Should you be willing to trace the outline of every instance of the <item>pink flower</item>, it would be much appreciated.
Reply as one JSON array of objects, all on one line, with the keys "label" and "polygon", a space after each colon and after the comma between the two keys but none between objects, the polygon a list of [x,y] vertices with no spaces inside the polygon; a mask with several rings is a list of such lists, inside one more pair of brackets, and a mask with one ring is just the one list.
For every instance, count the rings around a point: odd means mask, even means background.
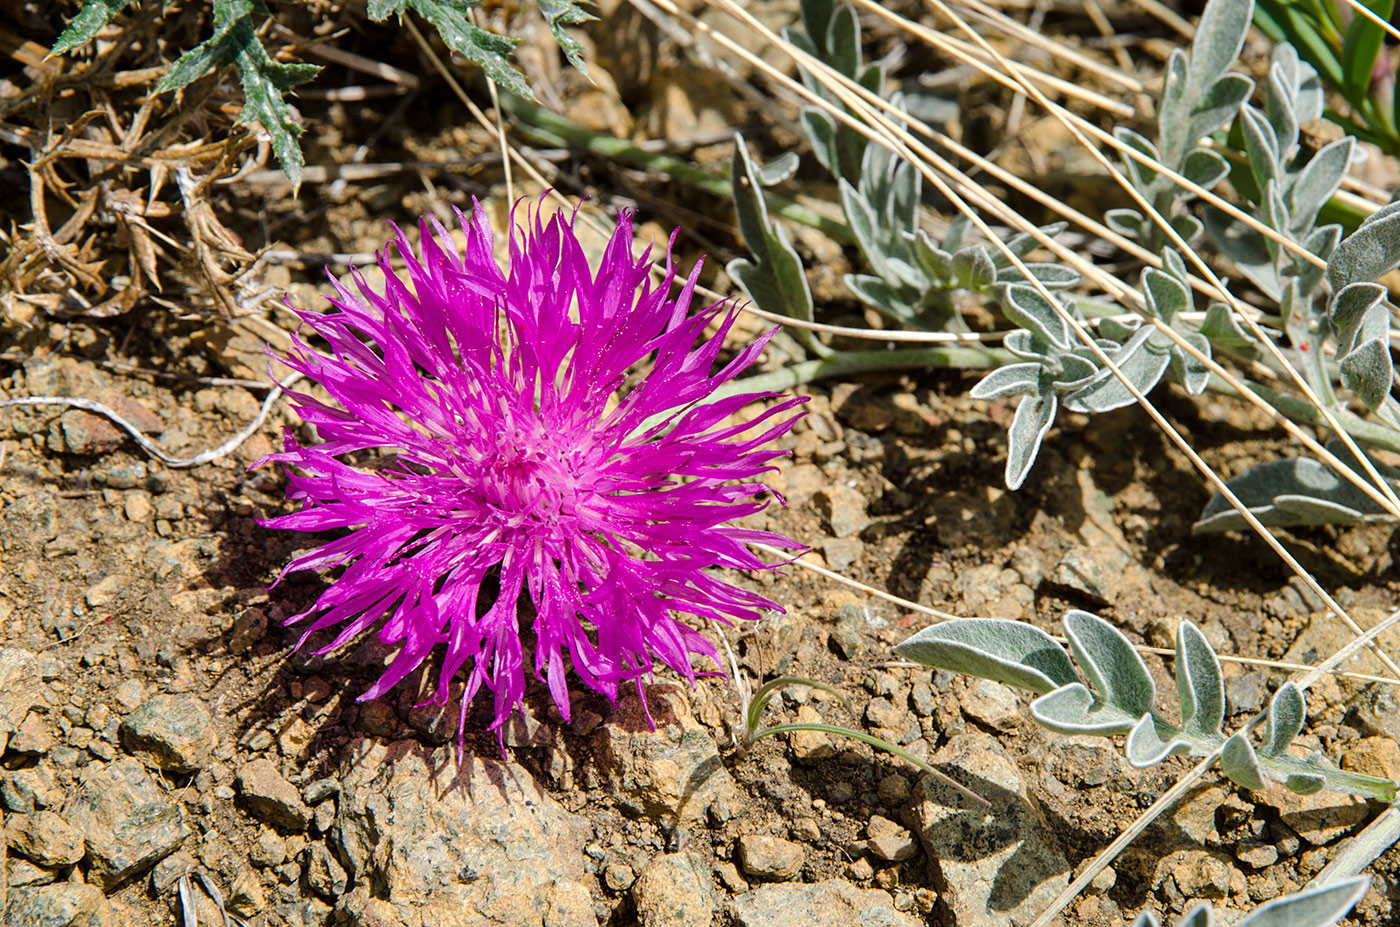
[{"label": "pink flower", "polygon": [[[568,664],[586,685],[614,700],[621,683],[648,675],[658,661],[694,681],[691,654],[716,659],[714,646],[675,613],[722,621],[757,618],[777,603],[713,577],[707,568],[765,569],[746,542],[799,547],[782,536],[728,524],[765,507],[768,488],[756,480],[782,452],[764,446],[794,425],[799,397],[774,404],[747,424],[726,427],[725,419],[765,393],[709,398],[759,357],[766,335],[716,371],[716,356],[739,310],[725,303],[690,311],[698,264],[675,299],[667,298],[676,272],[668,255],[665,282],[650,283],[648,251],[634,257],[631,214],[622,213],[596,272],[590,268],[569,217],[533,215],[523,240],[512,233],[507,271],[495,262],[493,233],[480,208],[460,219],[467,245],[460,253],[437,220],[424,220],[418,254],[397,227],[395,243],[408,268],[397,273],[380,252],[386,291],[379,295],[356,273],[359,295],[338,282],[332,310],[297,314],[330,347],[327,357],[297,339],[286,364],[324,387],[332,403],[293,393],[294,407],[322,441],[305,447],[286,434],[283,451],[264,458],[290,465],[288,497],[302,503],[298,511],[264,521],[264,526],[311,532],[344,532],[287,564],[286,572],[342,568],[312,607],[287,623],[313,618],[304,635],[336,626],[335,649],[369,629],[399,652],[362,700],[380,697],[441,648],[443,654],[434,701],[442,705],[458,672],[467,675],[459,724],[482,686],[493,691],[496,730],[520,703],[526,689],[521,617],[532,623],[533,669],[568,718]],[[380,466],[357,468],[371,456]]]}]

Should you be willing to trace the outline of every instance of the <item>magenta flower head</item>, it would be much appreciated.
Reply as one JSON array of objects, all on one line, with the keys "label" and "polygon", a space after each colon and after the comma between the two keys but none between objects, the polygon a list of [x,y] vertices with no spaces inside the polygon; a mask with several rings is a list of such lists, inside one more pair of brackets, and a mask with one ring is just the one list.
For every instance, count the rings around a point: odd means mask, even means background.
[{"label": "magenta flower head", "polygon": [[466,247],[459,251],[440,222],[425,219],[417,253],[400,229],[393,240],[407,268],[396,272],[381,251],[385,290],[377,294],[357,272],[358,295],[337,281],[332,310],[296,313],[329,349],[320,354],[298,338],[285,363],[325,388],[331,404],[293,392],[293,406],[322,442],[305,447],[286,434],[283,451],[264,458],[288,465],[289,496],[300,510],[262,522],[266,527],[344,534],[294,559],[282,572],[343,568],[311,608],[287,621],[311,620],[305,634],[337,627],[329,652],[371,628],[398,653],[361,700],[380,697],[439,649],[443,655],[433,702],[446,703],[452,678],[465,673],[459,731],[472,698],[484,687],[493,692],[497,731],[523,699],[526,669],[522,617],[533,625],[533,670],[569,717],[568,665],[589,688],[614,700],[622,683],[641,680],[660,662],[693,681],[692,654],[716,659],[714,645],[675,614],[725,621],[757,618],[777,603],[711,575],[712,566],[755,571],[769,567],[746,546],[749,541],[798,548],[783,536],[728,524],[763,508],[768,487],[756,480],[782,452],[765,446],[793,426],[800,397],[775,403],[746,424],[725,425],[732,413],[771,394],[711,395],[756,360],[771,332],[719,367],[715,360],[739,310],[726,302],[691,312],[698,264],[675,298],[669,298],[676,271],[668,253],[664,282],[651,283],[648,252],[634,255],[631,214],[622,213],[596,270],[590,267],[567,214],[531,215],[527,232],[510,236],[508,269],[498,266],[492,229],[478,206],[470,217],[459,215]]}]

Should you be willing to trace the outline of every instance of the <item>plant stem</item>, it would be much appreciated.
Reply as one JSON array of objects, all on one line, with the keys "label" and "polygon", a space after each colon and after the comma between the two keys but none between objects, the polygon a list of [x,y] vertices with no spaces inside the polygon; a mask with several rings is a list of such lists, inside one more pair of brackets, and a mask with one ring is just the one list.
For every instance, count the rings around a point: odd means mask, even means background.
[{"label": "plant stem", "polygon": [[890,742],[857,730],[837,726],[815,723],[793,723],[778,725],[760,730],[751,736],[752,742],[771,735],[799,731],[813,731],[850,737],[886,751],[908,762],[969,798],[988,808],[993,807],[989,801],[951,778],[939,770]]},{"label": "plant stem", "polygon": [[[1341,407],[1332,410],[1334,418],[1353,438],[1373,447],[1400,452],[1400,433],[1379,424],[1368,421]],[[1327,422],[1319,409],[1307,401],[1251,382],[1250,387],[1254,392],[1292,420],[1300,424],[1327,426]],[[1239,397],[1240,393],[1213,375],[1208,386],[1211,390],[1226,395]]]},{"label": "plant stem", "polygon": [[837,352],[826,358],[801,362],[784,368],[726,384],[725,396],[745,392],[778,392],[826,378],[875,372],[917,368],[989,369],[1015,362],[1015,357],[1003,349],[949,345],[935,347],[897,350]]},{"label": "plant stem", "polygon": [[[509,93],[502,93],[500,99],[501,107],[515,119],[515,128],[532,143],[551,147],[582,149],[633,167],[653,170],[727,200],[732,196],[730,179],[705,172],[684,159],[642,149],[628,141],[602,132],[587,129],[556,113]],[[853,236],[845,224],[823,216],[807,207],[766,192],[764,196],[770,211],[791,221],[815,228],[839,243],[852,243]]]},{"label": "plant stem", "polygon": [[[1016,361],[1005,349],[941,344],[935,347],[897,350],[837,352],[826,358],[801,362],[787,367],[725,384],[714,394],[719,397],[749,392],[780,392],[830,377],[843,377],[866,373],[918,368],[990,369]],[[1366,420],[1341,407],[1332,410],[1334,418],[1352,437],[1369,446],[1400,453],[1400,433],[1383,425]],[[1251,389],[1290,419],[1300,424],[1327,426],[1321,411],[1308,401],[1250,382]],[[1211,391],[1237,397],[1241,394],[1213,374],[1208,384]]]}]

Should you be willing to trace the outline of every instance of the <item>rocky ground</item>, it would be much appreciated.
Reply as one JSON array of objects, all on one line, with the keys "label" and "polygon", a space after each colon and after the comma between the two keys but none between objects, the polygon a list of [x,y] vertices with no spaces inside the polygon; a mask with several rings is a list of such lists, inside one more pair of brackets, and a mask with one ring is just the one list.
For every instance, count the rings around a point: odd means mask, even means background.
[{"label": "rocky ground", "polygon": [[[632,694],[613,705],[580,691],[570,725],[535,691],[502,756],[492,735],[470,734],[466,757],[455,756],[455,709],[420,708],[416,681],[385,701],[355,703],[385,654],[373,643],[318,657],[280,622],[312,599],[317,583],[295,579],[266,588],[296,540],[259,529],[253,518],[284,510],[276,473],[244,469],[267,448],[267,431],[222,462],[190,473],[154,465],[86,412],[10,412],[0,509],[1,591],[0,696],[9,924],[170,924],[183,903],[216,924],[218,903],[250,924],[786,925],[1027,923],[1182,767],[1130,770],[1111,741],[1048,736],[1028,722],[1023,696],[1000,685],[912,668],[892,659],[890,648],[928,620],[795,568],[755,581],[789,611],[731,635],[741,667],[755,678],[795,672],[843,689],[855,713],[821,690],[789,687],[764,718],[855,724],[925,757],[993,802],[987,813],[895,759],[840,738],[798,733],[737,750],[738,702],[727,677],[706,678],[694,691],[661,679],[647,689],[655,730]],[[1131,412],[1053,435],[1036,479],[1015,496],[995,489],[1006,410],[958,399],[967,384],[952,376],[847,383],[816,393],[776,483],[790,500],[766,521],[814,545],[813,559],[877,586],[959,613],[1021,618],[1051,628],[1068,605],[1095,609],[1147,643],[1164,644],[1180,617],[1197,621],[1221,652],[1308,662],[1346,641],[1254,540],[1189,536],[1202,493],[1174,455]],[[1197,897],[1238,909],[1300,887],[1376,809],[1332,794],[1249,793],[1211,781],[1134,845],[1070,911],[1070,923],[1115,924],[1143,909],[1173,913]],[[175,391],[110,377],[77,358],[31,359],[2,382],[8,393],[126,394],[174,449],[214,444],[258,405],[240,388]],[[1307,742],[1354,769],[1400,774],[1399,723],[1391,690],[1341,680],[1315,689]],[[1376,617],[1396,590],[1393,541],[1376,529],[1299,539],[1310,566],[1362,620]],[[1245,464],[1239,408],[1173,409],[1226,469]],[[1237,721],[1260,708],[1279,673],[1228,665],[1227,690]],[[1380,924],[1394,904],[1394,850],[1355,920]]]},{"label": "rocky ground", "polygon": [[[634,694],[614,704],[580,690],[568,725],[539,688],[500,749],[483,708],[469,715],[465,754],[456,753],[456,708],[421,707],[432,668],[380,701],[356,702],[387,656],[371,641],[320,656],[282,621],[313,602],[323,580],[298,576],[268,588],[304,537],[264,530],[255,520],[288,511],[278,472],[246,469],[299,421],[279,404],[264,427],[230,456],[191,471],[161,466],[103,420],[72,409],[0,410],[0,803],[5,835],[0,907],[14,927],[149,927],[235,918],[258,927],[517,925],[521,927],[892,927],[1026,924],[1186,768],[1178,761],[1134,771],[1114,741],[1050,736],[1030,722],[1021,692],[901,663],[891,649],[931,619],[798,568],[745,578],[787,611],[727,634],[739,668],[753,681],[795,673],[844,692],[792,685],[771,703],[763,722],[818,721],[854,726],[904,746],[991,801],[987,812],[902,761],[841,737],[799,732],[745,746],[739,698],[721,667],[693,688],[660,676],[646,690],[654,729]],[[1189,465],[1138,411],[1061,418],[1023,490],[1001,490],[1011,404],[966,399],[977,374],[930,372],[817,384],[773,484],[789,502],[753,520],[813,546],[807,560],[893,594],[957,614],[1023,619],[1055,632],[1066,608],[1092,609],[1144,644],[1169,647],[1179,619],[1195,621],[1222,655],[1310,664],[1351,639],[1257,539],[1190,535],[1208,494]],[[412,119],[375,98],[358,104],[300,96],[311,173],[298,201],[271,170],[216,189],[221,219],[248,242],[324,256],[267,265],[266,283],[314,305],[326,254],[372,252],[385,238],[383,224],[482,200],[499,224],[507,209],[492,133],[463,128],[460,107],[403,35],[362,31],[344,45],[424,76]],[[111,405],[175,455],[210,449],[253,419],[264,395],[211,377],[266,378],[265,342],[284,348],[289,317],[273,306],[240,320],[171,311],[167,299],[109,319],[32,317],[0,329],[0,394],[82,396]],[[1243,791],[1211,777],[1153,826],[1065,912],[1070,925],[1118,925],[1147,909],[1170,918],[1201,898],[1232,914],[1301,887],[1379,809],[1338,795]],[[584,34],[596,84],[567,71],[530,69],[535,44],[520,50],[528,71],[571,118],[630,138],[693,139],[684,156],[717,170],[730,144],[702,141],[729,126],[770,121],[628,7],[604,4],[605,21]],[[642,208],[643,238],[686,224],[682,263],[710,250],[709,285],[734,292],[719,267],[737,251],[729,208],[653,175],[570,153],[539,153],[558,189]],[[1303,743],[1354,770],[1400,778],[1400,713],[1393,688],[1342,678],[1314,686]],[[1363,625],[1380,619],[1400,595],[1400,537],[1380,526],[1291,534],[1291,550]],[[1165,386],[1152,399],[1226,477],[1292,451],[1278,430],[1231,400],[1194,401]],[[855,252],[794,226],[824,319],[861,322],[840,280]],[[1257,713],[1285,672],[1227,662],[1228,726]],[[1400,916],[1400,850],[1374,865],[1374,885],[1348,922],[1383,925]],[[974,83],[960,91],[967,142],[999,136],[1012,101]],[[1045,169],[1047,190],[1075,166],[1042,123],[1029,120],[1020,137],[1045,141],[1025,170]],[[373,127],[372,160],[421,165],[346,184],[323,168],[352,162]],[[752,4],[776,27],[794,20],[793,1]],[[769,125],[755,144],[771,155],[797,142]],[[1129,7],[1105,6],[1135,30],[1161,29]],[[867,23],[871,54],[894,50],[894,37]],[[433,160],[475,164],[476,175],[423,169]],[[1166,663],[1150,657],[1160,692],[1173,691]],[[762,361],[770,370],[785,360],[781,338]],[[1376,671],[1365,654],[1346,669]]]}]

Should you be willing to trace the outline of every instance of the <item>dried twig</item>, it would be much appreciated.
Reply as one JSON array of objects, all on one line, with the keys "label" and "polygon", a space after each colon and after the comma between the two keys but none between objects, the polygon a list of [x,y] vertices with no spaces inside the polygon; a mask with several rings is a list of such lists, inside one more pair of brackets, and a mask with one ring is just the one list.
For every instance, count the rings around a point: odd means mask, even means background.
[{"label": "dried twig", "polygon": [[252,422],[221,445],[189,458],[173,457],[164,453],[145,434],[111,408],[99,402],[79,397],[62,397],[52,396],[22,397],[0,401],[0,407],[44,406],[57,405],[78,409],[103,416],[128,433],[142,449],[171,468],[190,468],[213,462],[230,454],[262,427],[275,402],[286,389],[303,377],[297,372],[272,388]]}]

